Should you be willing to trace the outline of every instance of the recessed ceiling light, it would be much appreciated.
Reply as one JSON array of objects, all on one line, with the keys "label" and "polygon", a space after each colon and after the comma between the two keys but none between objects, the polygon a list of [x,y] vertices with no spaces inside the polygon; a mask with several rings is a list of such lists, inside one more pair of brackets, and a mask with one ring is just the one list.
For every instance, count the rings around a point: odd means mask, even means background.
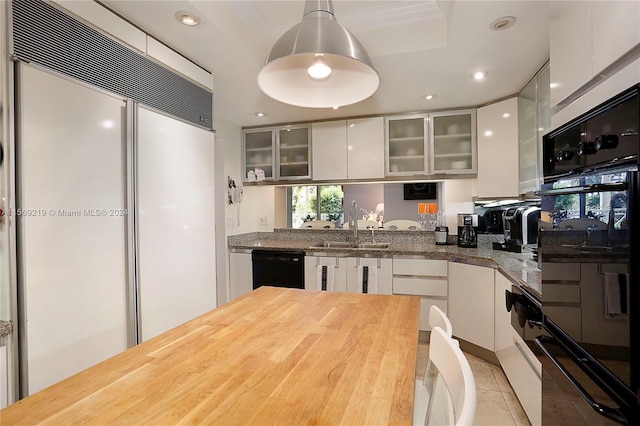
[{"label": "recessed ceiling light", "polygon": [[200,22],[200,18],[195,14],[188,11],[182,10],[175,13],[176,20],[181,23],[188,26],[197,26]]},{"label": "recessed ceiling light", "polygon": [[339,108],[339,106],[333,106],[332,108],[335,110]]},{"label": "recessed ceiling light", "polygon": [[486,130],[484,133],[484,136],[489,137],[491,137],[493,134],[494,133],[490,130]]},{"label": "recessed ceiling light", "polygon": [[503,30],[509,28],[515,24],[516,20],[516,18],[512,16],[505,16],[496,19],[492,21],[489,28],[496,31]]},{"label": "recessed ceiling light", "polygon": [[551,82],[550,85],[550,89],[553,89],[559,87],[559,84],[554,82]]},{"label": "recessed ceiling light", "polygon": [[435,98],[437,96],[434,94],[429,94],[424,96],[424,99],[429,100],[431,100]]},{"label": "recessed ceiling light", "polygon": [[259,117],[263,117],[264,115],[264,113],[260,112],[256,112],[255,115]]},{"label": "recessed ceiling light", "polygon": [[473,79],[478,80],[482,80],[487,76],[487,72],[481,71],[477,71],[472,74]]},{"label": "recessed ceiling light", "polygon": [[509,113],[506,113],[502,114],[503,119],[504,118],[506,118],[510,117],[510,114]]}]

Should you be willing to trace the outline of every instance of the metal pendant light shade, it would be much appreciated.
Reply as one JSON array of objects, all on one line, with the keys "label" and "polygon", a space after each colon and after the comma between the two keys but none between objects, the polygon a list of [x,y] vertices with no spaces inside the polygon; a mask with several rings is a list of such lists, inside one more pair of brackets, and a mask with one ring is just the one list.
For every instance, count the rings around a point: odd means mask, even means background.
[{"label": "metal pendant light shade", "polygon": [[284,103],[302,107],[317,108],[327,108],[344,106],[359,102],[373,95],[380,85],[380,78],[362,44],[344,27],[338,23],[334,15],[331,0],[307,0],[302,21],[291,28],[274,44],[258,77],[258,83],[262,91],[269,96]]}]

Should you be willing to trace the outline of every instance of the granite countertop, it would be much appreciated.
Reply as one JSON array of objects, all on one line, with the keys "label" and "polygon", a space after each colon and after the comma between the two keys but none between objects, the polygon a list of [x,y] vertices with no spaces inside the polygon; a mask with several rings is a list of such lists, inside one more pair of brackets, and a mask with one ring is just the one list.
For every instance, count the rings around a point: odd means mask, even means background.
[{"label": "granite countertop", "polygon": [[7,321],[0,321],[0,337],[6,336],[11,334],[13,331],[13,327],[11,322]]},{"label": "granite countertop", "polygon": [[[415,256],[433,259],[440,259],[496,268],[514,283],[526,286],[528,290],[541,297],[541,275],[537,262],[533,260],[532,251],[526,250],[522,253],[515,253],[496,250],[492,249],[492,243],[502,239],[501,235],[478,235],[478,248],[462,248],[454,244],[455,236],[450,236],[449,245],[436,245],[433,232],[422,231],[379,231],[374,234],[375,241],[389,243],[389,249],[348,249],[312,247],[315,243],[322,241],[347,241],[351,235],[351,231],[330,230],[277,229],[273,232],[258,232],[233,236],[229,236],[229,249],[236,251],[259,249],[268,250],[286,250],[303,251],[307,254],[332,256],[373,257]],[[361,242],[372,242],[369,231],[363,230],[359,237]]]}]

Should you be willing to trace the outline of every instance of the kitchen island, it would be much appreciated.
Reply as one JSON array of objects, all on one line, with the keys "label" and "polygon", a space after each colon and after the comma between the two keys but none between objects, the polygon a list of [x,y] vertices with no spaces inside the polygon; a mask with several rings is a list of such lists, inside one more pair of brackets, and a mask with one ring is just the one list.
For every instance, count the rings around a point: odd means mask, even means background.
[{"label": "kitchen island", "polygon": [[226,424],[411,424],[413,399],[418,332],[419,299],[415,297],[309,291],[268,287],[262,287],[250,293],[22,400],[1,411],[2,425],[46,423],[55,424]]}]

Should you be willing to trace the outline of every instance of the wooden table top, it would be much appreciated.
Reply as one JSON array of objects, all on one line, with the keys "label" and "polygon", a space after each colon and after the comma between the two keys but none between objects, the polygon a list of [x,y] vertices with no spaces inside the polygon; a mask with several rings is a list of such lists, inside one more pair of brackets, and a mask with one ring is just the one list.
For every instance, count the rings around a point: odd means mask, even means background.
[{"label": "wooden table top", "polygon": [[45,423],[59,425],[86,424],[134,424],[157,425],[190,424],[343,424],[347,425],[410,424],[412,417],[419,316],[419,297],[308,291],[269,287],[262,287],[250,293],[22,400],[0,411],[1,425]]}]

